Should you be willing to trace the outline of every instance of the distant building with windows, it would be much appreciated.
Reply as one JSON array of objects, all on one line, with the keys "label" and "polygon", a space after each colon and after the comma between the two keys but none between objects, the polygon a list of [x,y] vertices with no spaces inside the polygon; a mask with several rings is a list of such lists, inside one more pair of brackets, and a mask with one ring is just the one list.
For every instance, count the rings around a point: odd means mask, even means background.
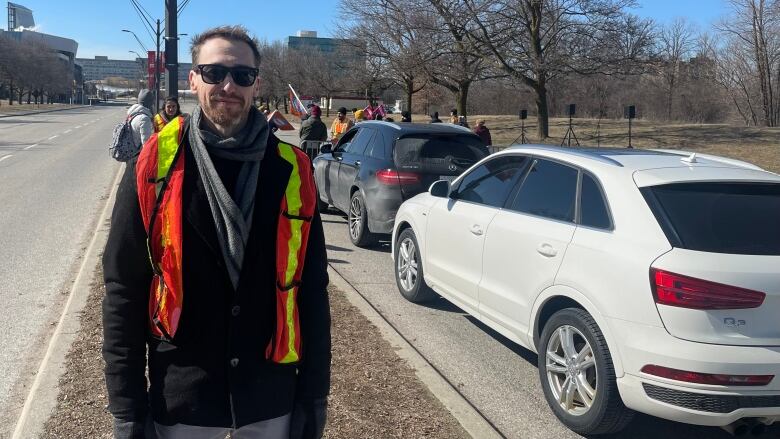
[{"label": "distant building with windows", "polygon": [[21,30],[25,28],[30,29],[34,28],[35,24],[32,10],[24,6],[9,2],[7,3],[8,13],[8,25],[7,29],[10,31]]},{"label": "distant building with windows", "polygon": [[365,64],[366,58],[366,42],[352,39],[326,38],[318,37],[316,31],[301,30],[297,32],[297,36],[287,36],[287,48],[291,50],[313,49],[326,55],[339,56],[360,63]]},{"label": "distant building with windows", "polygon": [[[110,77],[119,77],[132,80],[142,80],[147,78],[147,59],[143,58],[137,58],[134,60],[128,60],[110,59],[106,56],[96,56],[93,58],[77,58],[75,62],[82,67],[85,81],[105,80]],[[184,80],[188,77],[188,73],[191,68],[191,63],[179,63],[178,72],[178,80]],[[164,72],[161,76],[161,85],[164,77]]]},{"label": "distant building with windows", "polygon": [[75,63],[79,43],[72,39],[51,35],[34,31],[35,23],[33,16],[33,11],[26,7],[18,4],[7,2],[8,16],[8,30],[0,30],[0,37],[14,40],[20,43],[35,43],[43,45],[53,51],[73,72],[74,85],[71,97],[75,102],[80,102],[83,83],[82,71]]}]

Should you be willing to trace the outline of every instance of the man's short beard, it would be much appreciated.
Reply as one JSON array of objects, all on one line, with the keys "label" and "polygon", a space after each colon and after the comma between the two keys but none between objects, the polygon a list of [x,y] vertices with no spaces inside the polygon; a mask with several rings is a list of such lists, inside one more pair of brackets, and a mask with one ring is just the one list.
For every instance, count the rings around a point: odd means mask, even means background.
[{"label": "man's short beard", "polygon": [[229,110],[222,107],[212,106],[213,101],[208,98],[203,102],[201,104],[205,116],[215,125],[226,128],[233,128],[245,121],[248,114],[248,109],[243,101],[241,107],[235,110]]}]

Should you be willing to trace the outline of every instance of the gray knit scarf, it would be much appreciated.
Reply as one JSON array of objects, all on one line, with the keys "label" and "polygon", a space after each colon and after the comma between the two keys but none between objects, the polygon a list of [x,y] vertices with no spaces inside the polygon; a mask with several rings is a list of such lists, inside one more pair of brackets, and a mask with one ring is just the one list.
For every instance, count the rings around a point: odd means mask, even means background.
[{"label": "gray knit scarf", "polygon": [[[220,246],[233,287],[237,289],[246,246],[251,228],[260,163],[264,155],[270,130],[265,118],[252,105],[245,127],[233,137],[223,138],[205,129],[202,123],[202,111],[200,106],[196,106],[192,114],[189,135],[189,139],[200,177],[203,181],[208,201],[211,208]],[[239,173],[233,195],[228,193],[212,162],[211,155],[226,159],[244,162]]]}]

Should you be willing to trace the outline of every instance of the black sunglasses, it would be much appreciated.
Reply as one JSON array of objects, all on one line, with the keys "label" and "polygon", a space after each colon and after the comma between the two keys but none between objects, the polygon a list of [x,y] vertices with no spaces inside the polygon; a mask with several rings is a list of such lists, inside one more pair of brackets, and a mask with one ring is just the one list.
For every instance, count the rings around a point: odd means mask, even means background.
[{"label": "black sunglasses", "polygon": [[259,73],[259,69],[244,66],[228,67],[217,64],[199,64],[197,68],[204,82],[208,84],[219,84],[224,80],[229,72],[235,84],[242,87],[247,87],[253,85]]}]

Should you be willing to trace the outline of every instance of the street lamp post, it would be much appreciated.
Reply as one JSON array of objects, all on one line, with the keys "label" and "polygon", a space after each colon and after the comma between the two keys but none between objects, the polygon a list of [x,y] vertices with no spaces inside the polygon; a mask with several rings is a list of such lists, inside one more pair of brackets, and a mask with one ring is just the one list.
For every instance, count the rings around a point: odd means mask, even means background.
[{"label": "street lamp post", "polygon": [[143,80],[146,69],[145,70],[143,60],[147,58],[141,56],[138,52],[131,50],[129,50],[129,52],[135,54],[140,65],[140,70],[141,74],[139,80],[139,82]]},{"label": "street lamp post", "polygon": [[[161,59],[160,54],[160,37],[161,39],[160,23],[159,18],[156,22],[156,40],[155,63],[155,104],[154,111],[155,113],[159,112],[159,93],[160,71],[159,67]],[[148,53],[148,51],[136,34],[132,30],[122,29],[122,32],[131,33],[144,51]]]}]

